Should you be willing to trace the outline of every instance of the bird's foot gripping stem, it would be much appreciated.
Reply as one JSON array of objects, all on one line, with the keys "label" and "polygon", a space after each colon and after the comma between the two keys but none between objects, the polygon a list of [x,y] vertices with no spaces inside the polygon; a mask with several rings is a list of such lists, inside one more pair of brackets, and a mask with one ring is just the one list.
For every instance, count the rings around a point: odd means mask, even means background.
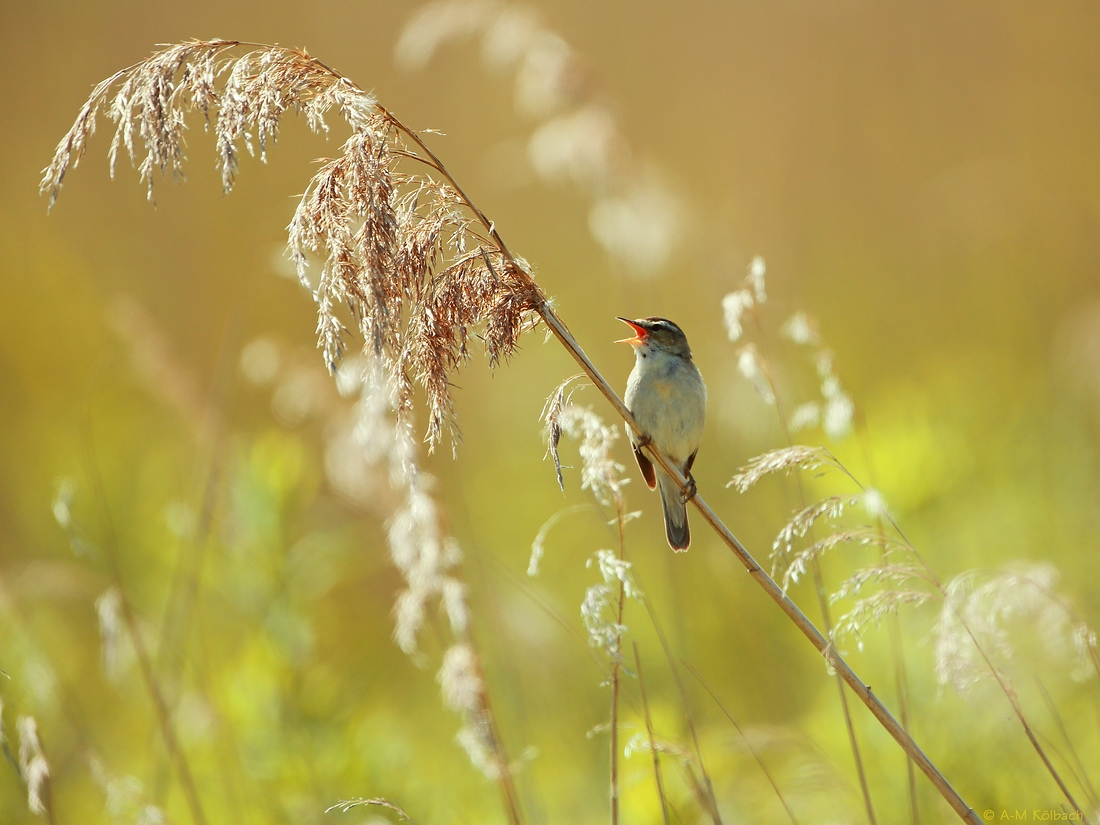
[{"label": "bird's foot gripping stem", "polygon": [[690,473],[687,473],[685,486],[681,489],[681,496],[685,504],[693,499],[697,493],[697,488],[696,483],[693,477]]}]

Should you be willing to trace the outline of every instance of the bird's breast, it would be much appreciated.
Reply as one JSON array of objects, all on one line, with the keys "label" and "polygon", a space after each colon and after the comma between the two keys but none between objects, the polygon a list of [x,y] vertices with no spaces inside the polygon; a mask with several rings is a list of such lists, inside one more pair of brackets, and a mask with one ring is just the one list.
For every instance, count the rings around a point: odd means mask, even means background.
[{"label": "bird's breast", "polygon": [[698,371],[692,363],[655,363],[639,362],[630,376],[624,400],[640,426],[652,439],[655,445],[671,459],[681,464],[699,447],[705,422],[706,388]]}]

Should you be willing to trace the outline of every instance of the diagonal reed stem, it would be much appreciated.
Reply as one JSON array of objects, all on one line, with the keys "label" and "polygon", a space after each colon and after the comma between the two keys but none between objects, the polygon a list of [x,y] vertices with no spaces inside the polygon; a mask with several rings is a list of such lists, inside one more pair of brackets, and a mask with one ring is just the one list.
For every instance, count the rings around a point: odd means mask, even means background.
[{"label": "diagonal reed stem", "polygon": [[[878,825],[857,736],[843,682],[838,674],[834,672],[834,678],[838,691],[838,696],[865,807],[870,825]],[[771,390],[775,408],[782,432],[788,447],[794,446],[781,395],[772,371],[767,342],[758,302],[753,300],[752,313],[763,358],[762,368]],[[815,593],[817,598],[826,636],[833,639],[833,622],[820,563],[817,557],[813,556],[810,564]],[[805,509],[807,502],[802,477],[799,473],[796,477],[800,508]],[[903,705],[902,720],[903,726],[908,731],[905,710]],[[811,524],[810,536],[813,540],[813,528]]]},{"label": "diagonal reed stem", "polygon": [[[691,500],[695,508],[746,569],[751,576],[837,672],[885,729],[928,778],[961,819],[973,825],[980,825],[981,821],[910,735],[872,691],[834,650],[828,640],[760,566],[699,494]],[[640,436],[644,434],[623,402],[596,368],[556,313],[544,302],[538,311],[552,332],[631,429]],[[683,489],[688,485],[686,479],[666,456],[650,444],[645,447],[651,458]]]}]

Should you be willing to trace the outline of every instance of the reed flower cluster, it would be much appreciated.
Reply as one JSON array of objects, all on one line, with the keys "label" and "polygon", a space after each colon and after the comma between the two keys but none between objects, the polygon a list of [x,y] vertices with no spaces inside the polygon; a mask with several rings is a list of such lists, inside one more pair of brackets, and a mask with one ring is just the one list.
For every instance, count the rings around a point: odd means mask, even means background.
[{"label": "reed flower cluster", "polygon": [[121,151],[134,162],[151,198],[157,174],[182,175],[186,115],[197,111],[214,134],[224,189],[233,187],[241,147],[265,160],[286,112],[300,112],[313,131],[328,131],[326,117],[336,112],[352,129],[337,158],[324,162],[306,187],[288,229],[289,252],[306,287],[311,256],[322,260],[317,286],[310,288],[318,309],[317,337],[331,372],[345,352],[343,306],[396,393],[398,414],[403,417],[411,411],[414,384],[425,388],[428,408],[427,439],[433,449],[447,432],[456,432],[450,387],[453,374],[470,357],[470,343],[476,329],[492,366],[509,358],[521,334],[535,324],[543,297],[522,260],[505,253],[491,225],[474,211],[415,132],[406,128],[368,94],[303,51],[264,46],[234,57],[239,41],[192,41],[169,47],[97,84],[45,171],[40,186],[54,204],[68,170],[78,165],[102,112],[116,124],[110,152],[112,171]]}]

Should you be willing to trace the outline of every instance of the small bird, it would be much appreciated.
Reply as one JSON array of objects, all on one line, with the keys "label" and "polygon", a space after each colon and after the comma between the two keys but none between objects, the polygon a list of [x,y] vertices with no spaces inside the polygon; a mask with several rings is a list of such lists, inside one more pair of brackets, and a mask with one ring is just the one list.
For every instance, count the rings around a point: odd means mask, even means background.
[{"label": "small bird", "polygon": [[[633,345],[636,361],[627,383],[624,402],[645,434],[640,437],[628,426],[627,433],[643,476],[650,490],[660,486],[667,540],[673,551],[684,551],[689,547],[690,539],[686,503],[694,494],[695,485],[690,473],[703,433],[705,423],[707,391],[702,376],[692,360],[691,351],[684,333],[675,323],[661,317],[650,317],[633,320],[618,317],[635,331],[635,337],[620,340]],[[683,494],[677,483],[659,468],[655,468],[642,449],[649,443],[666,455],[688,480],[688,488]]]}]

